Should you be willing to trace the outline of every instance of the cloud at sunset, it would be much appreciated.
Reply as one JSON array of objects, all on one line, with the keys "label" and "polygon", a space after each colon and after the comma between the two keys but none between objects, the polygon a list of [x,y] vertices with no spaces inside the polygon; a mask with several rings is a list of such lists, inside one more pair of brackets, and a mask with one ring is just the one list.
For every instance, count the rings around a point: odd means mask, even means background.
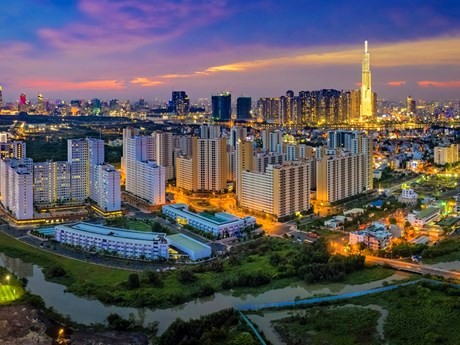
[{"label": "cloud at sunset", "polygon": [[152,80],[148,78],[144,77],[137,77],[130,81],[132,84],[139,85],[143,87],[152,87],[161,85],[164,82],[156,80]]},{"label": "cloud at sunset", "polygon": [[39,80],[37,81],[23,81],[22,84],[28,87],[33,87],[37,88],[41,90],[47,90],[51,91],[56,90],[121,90],[125,88],[125,84],[121,81],[113,80],[103,80],[83,81],[77,82],[57,80]]},{"label": "cloud at sunset", "polygon": [[404,81],[391,81],[387,82],[388,87],[389,86],[398,87],[405,85],[407,83]]},{"label": "cloud at sunset", "polygon": [[425,88],[431,87],[440,88],[460,88],[460,80],[452,81],[430,81],[424,80],[426,81],[420,81],[419,80],[418,85]]},{"label": "cloud at sunset", "polygon": [[[288,2],[254,0],[249,3],[242,0],[150,0],[77,0],[69,2],[24,0],[10,3],[3,13],[0,59],[0,80],[6,99],[16,99],[21,92],[36,93],[37,89],[50,91],[46,97],[91,97],[96,89],[101,97],[112,97],[112,91],[119,91],[115,97],[170,97],[171,89],[184,89],[194,97],[208,97],[211,93],[226,90],[255,97],[278,96],[288,89],[298,91],[324,88],[353,89],[360,76],[364,39],[369,40],[374,90],[383,97],[401,97],[401,86],[413,95],[453,97],[456,82],[444,82],[456,73],[460,75],[460,4],[449,6],[449,11],[437,4],[426,3],[422,6],[410,6],[401,2],[377,3],[358,11],[349,11],[357,2],[343,3],[335,0],[312,8],[306,1]],[[358,21],[367,28],[366,35],[356,26],[345,24]],[[344,10],[348,14],[344,22]],[[79,81],[94,81],[88,84]]]}]

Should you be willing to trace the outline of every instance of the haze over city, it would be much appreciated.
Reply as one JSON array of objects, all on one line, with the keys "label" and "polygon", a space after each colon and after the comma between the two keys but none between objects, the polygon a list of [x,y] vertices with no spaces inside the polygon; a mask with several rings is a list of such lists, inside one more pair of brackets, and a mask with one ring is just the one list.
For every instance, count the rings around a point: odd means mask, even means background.
[{"label": "haze over city", "polygon": [[372,55],[373,87],[381,98],[400,100],[408,96],[427,99],[456,99],[460,85],[460,25],[458,21],[460,5],[457,1],[390,1],[368,5],[358,1],[341,2],[337,1],[320,2],[242,1],[99,1],[81,0],[66,2],[46,0],[40,1],[24,0],[3,6],[1,18],[0,82],[5,100],[16,100],[21,92],[33,96],[40,92],[47,98],[105,98],[138,99],[169,98],[172,89],[187,90],[191,98],[207,97],[224,90],[257,98],[279,96],[289,89],[297,91],[330,88],[349,90],[359,87],[363,41],[368,40]]}]

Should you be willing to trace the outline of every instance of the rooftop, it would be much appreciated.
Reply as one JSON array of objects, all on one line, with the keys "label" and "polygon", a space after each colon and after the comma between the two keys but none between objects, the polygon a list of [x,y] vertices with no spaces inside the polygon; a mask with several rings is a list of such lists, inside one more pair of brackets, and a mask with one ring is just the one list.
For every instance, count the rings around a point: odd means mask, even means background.
[{"label": "rooftop", "polygon": [[435,207],[428,207],[428,208],[423,210],[418,213],[417,217],[420,218],[426,218],[431,216],[439,212],[439,209]]},{"label": "rooftop", "polygon": [[167,235],[168,242],[173,241],[172,245],[176,244],[181,245],[190,249],[195,252],[196,252],[200,251],[204,249],[209,249],[211,248],[207,245],[182,234],[176,234],[168,236]]},{"label": "rooftop", "polygon": [[165,233],[160,233],[140,231],[136,231],[104,226],[96,224],[82,222],[78,223],[69,225],[59,225],[54,228],[57,230],[63,228],[69,228],[80,231],[95,234],[138,240],[151,241],[156,241],[160,239],[160,237],[165,237]]},{"label": "rooftop", "polygon": [[171,207],[182,211],[183,212],[196,217],[203,218],[208,221],[217,225],[221,225],[241,220],[237,216],[224,212],[220,212],[213,215],[209,213],[204,212],[200,213],[194,213],[189,211],[186,204],[179,203],[173,205],[163,206],[166,207]]}]

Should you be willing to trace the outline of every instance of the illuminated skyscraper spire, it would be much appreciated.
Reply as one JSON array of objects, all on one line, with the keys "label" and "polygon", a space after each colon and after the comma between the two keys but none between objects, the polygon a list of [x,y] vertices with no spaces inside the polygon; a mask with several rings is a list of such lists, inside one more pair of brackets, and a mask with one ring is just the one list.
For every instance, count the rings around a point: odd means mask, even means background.
[{"label": "illuminated skyscraper spire", "polygon": [[362,65],[362,75],[361,94],[360,117],[360,121],[365,121],[370,118],[374,117],[374,94],[372,93],[371,82],[370,59],[370,55],[368,51],[368,43],[369,42],[365,41],[364,53]]}]

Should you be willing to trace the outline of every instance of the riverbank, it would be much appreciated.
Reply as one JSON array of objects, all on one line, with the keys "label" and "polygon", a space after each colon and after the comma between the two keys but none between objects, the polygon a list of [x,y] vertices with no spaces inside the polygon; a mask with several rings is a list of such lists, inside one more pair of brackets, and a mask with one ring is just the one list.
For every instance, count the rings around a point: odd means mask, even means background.
[{"label": "riverbank", "polygon": [[[11,257],[19,257],[23,260],[37,264],[42,268],[47,280],[65,285],[68,291],[80,296],[90,296],[104,303],[121,306],[166,308],[202,297],[211,296],[216,292],[232,289],[238,293],[258,293],[288,286],[293,283],[301,281],[295,271],[301,268],[302,263],[297,254],[309,257],[316,253],[321,255],[321,260],[327,260],[328,255],[324,248],[314,249],[310,246],[295,244],[284,239],[265,238],[238,247],[238,251],[232,254],[229,258],[191,267],[185,267],[179,270],[158,273],[153,271],[142,272],[126,269],[118,269],[67,258],[29,245],[0,232],[0,251]],[[348,276],[342,273],[339,280],[346,279],[351,283],[359,283],[381,279],[392,274],[393,270],[367,269],[355,271],[348,269]],[[322,264],[321,278],[326,273],[333,279],[332,272],[324,271],[327,267]],[[345,263],[338,262],[333,265],[339,269],[345,269]],[[316,279],[309,271],[305,271],[310,279]]]},{"label": "riverbank", "polygon": [[[264,318],[252,317],[255,322],[261,324],[261,330],[270,327],[269,331],[275,329],[277,333],[269,333],[271,337],[279,336],[280,344],[326,343],[342,344],[360,344],[364,345],[375,344],[392,344],[396,345],[413,344],[427,345],[438,344],[460,344],[460,336],[456,327],[460,322],[460,313],[458,313],[458,298],[460,290],[447,284],[439,284],[427,282],[422,282],[414,285],[401,287],[395,290],[350,299],[322,306],[303,307],[299,305],[295,310],[285,311],[267,312],[269,319],[268,324]],[[344,334],[349,334],[345,339]]]}]

